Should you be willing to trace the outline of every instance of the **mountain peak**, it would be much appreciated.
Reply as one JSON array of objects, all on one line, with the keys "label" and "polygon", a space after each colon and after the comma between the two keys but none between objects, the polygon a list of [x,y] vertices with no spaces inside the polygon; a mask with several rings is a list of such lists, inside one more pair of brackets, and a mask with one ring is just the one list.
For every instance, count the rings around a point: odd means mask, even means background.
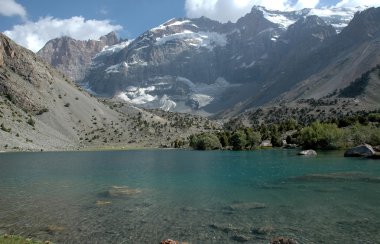
[{"label": "mountain peak", "polygon": [[117,36],[116,32],[113,31],[107,34],[108,35],[102,36],[98,39],[106,44],[105,45],[109,46],[114,45],[120,42],[119,38]]}]

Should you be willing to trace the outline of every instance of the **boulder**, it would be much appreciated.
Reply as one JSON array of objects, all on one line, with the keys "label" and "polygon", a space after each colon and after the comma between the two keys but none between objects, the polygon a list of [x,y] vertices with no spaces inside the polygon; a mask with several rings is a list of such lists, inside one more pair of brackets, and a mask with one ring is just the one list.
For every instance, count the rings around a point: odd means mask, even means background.
[{"label": "boulder", "polygon": [[259,145],[262,147],[273,147],[273,146],[270,140],[266,140],[262,141],[263,142]]},{"label": "boulder", "polygon": [[344,154],[345,157],[370,157],[374,155],[375,153],[375,152],[371,145],[365,144],[358,146],[347,150]]},{"label": "boulder", "polygon": [[307,156],[317,156],[317,152],[313,150],[305,150],[300,152],[299,151],[298,155]]},{"label": "boulder", "polygon": [[161,244],[179,244],[179,241],[172,240],[170,239],[166,239],[168,240],[164,240],[159,243]]},{"label": "boulder", "polygon": [[277,238],[273,238],[270,243],[273,244],[298,244],[298,242],[292,239],[283,237],[275,237]]}]

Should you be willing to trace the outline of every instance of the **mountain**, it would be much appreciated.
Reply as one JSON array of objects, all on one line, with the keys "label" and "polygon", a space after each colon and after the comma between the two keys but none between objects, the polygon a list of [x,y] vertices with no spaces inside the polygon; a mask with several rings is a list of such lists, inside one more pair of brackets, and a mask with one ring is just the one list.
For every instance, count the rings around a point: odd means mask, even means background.
[{"label": "mountain", "polygon": [[88,148],[121,147],[149,147],[170,146],[174,142],[187,141],[187,135],[203,131],[206,126],[211,130],[220,126],[204,118],[189,115],[169,114],[142,110],[124,103],[110,101],[106,104],[84,91],[54,68],[52,67],[31,51],[19,46],[0,32],[0,150],[70,150]]},{"label": "mountain", "polygon": [[380,63],[379,56],[377,25],[380,8],[367,9],[361,8],[309,9],[288,12],[268,10],[262,7],[254,6],[250,12],[235,23],[221,23],[203,17],[195,19],[173,19],[142,34],[134,40],[111,46],[96,54],[83,81],[86,85],[86,89],[99,96],[117,99],[141,107],[202,114],[206,115],[223,114],[234,115],[249,109],[269,104],[275,104],[294,101],[298,99],[321,98],[338,89],[342,89],[363,73]]},{"label": "mountain", "polygon": [[77,81],[81,81],[84,77],[91,64],[91,61],[93,57],[107,46],[111,46],[119,43],[119,39],[117,37],[115,32],[111,32],[97,40],[80,41],[66,36],[51,40],[40,50],[36,53],[46,61],[66,75],[71,79]]}]

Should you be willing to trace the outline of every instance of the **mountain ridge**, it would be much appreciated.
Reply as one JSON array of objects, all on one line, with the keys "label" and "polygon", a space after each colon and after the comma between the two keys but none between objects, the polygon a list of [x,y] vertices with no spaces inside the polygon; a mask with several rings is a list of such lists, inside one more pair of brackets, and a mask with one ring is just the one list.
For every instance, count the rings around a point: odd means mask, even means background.
[{"label": "mountain ridge", "polygon": [[[98,53],[93,59],[84,81],[94,94],[126,101],[137,106],[208,115],[217,114],[226,110],[235,110],[235,114],[250,108],[284,100],[292,100],[305,97],[323,96],[335,89],[342,88],[359,75],[378,63],[375,46],[378,34],[376,26],[370,26],[371,30],[366,31],[368,23],[376,22],[376,14],[380,9],[372,8],[365,10],[361,8],[311,9],[289,12],[273,11],[260,7],[253,7],[251,12],[241,18],[235,23],[230,22],[223,24],[206,18],[190,19],[183,18],[170,20],[144,33],[134,40],[117,46],[110,51]],[[320,94],[307,92],[309,87],[321,82],[324,78],[325,90],[320,89]],[[350,66],[344,63],[345,59],[352,60],[351,65],[355,65],[355,58],[349,54],[359,57],[354,72],[348,72]],[[333,70],[336,72],[335,77],[340,77],[335,85],[326,85],[333,81],[326,78]],[[365,23],[356,30],[354,25],[358,18],[373,20]],[[371,56],[359,54],[365,50],[364,45],[375,52]],[[344,67],[344,73],[335,68],[339,63]],[[351,21],[354,10],[360,10]],[[363,33],[358,37],[354,33]],[[322,17],[315,16],[318,12]]]}]

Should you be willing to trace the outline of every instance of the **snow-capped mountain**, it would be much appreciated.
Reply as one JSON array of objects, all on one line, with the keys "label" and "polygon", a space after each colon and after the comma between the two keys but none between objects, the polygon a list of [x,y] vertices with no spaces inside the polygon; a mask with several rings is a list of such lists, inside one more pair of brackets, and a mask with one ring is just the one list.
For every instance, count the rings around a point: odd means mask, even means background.
[{"label": "snow-capped mountain", "polygon": [[[203,17],[195,19],[172,19],[144,33],[133,40],[106,47],[95,56],[84,80],[90,90],[98,95],[117,98],[139,106],[186,112],[196,111],[208,114],[213,114],[237,106],[242,109],[260,105],[277,100],[296,87],[300,93],[289,95],[292,99],[305,93],[305,89],[298,88],[310,80],[321,79],[320,73],[342,62],[340,69],[334,69],[337,73],[345,71],[345,74],[334,76],[334,89],[343,87],[380,60],[376,54],[380,49],[374,49],[371,58],[364,52],[360,59],[348,55],[359,50],[365,42],[372,47],[376,42],[378,26],[376,15],[380,9],[348,8],[324,9],[308,9],[286,12],[268,10],[262,7],[253,7],[251,12],[234,23],[223,24]],[[360,18],[366,19],[358,33],[367,33],[365,38],[360,38],[351,32]],[[331,90],[327,89],[321,93],[327,94]],[[356,60],[355,66],[352,62],[343,60]],[[330,81],[327,75],[326,84]]]}]

